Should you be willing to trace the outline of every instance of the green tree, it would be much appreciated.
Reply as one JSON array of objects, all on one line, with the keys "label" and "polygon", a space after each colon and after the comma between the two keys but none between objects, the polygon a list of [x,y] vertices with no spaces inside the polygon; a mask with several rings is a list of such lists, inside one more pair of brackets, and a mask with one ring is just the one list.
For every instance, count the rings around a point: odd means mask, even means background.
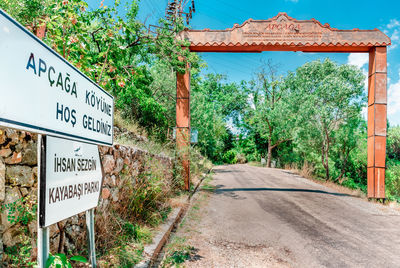
[{"label": "green tree", "polygon": [[239,115],[240,111],[246,104],[246,95],[241,86],[235,83],[226,83],[226,77],[222,75],[209,74],[192,82],[191,111],[191,126],[199,130],[199,140],[198,145],[202,153],[206,155],[215,162],[222,161],[224,152],[231,148],[226,144],[231,142],[229,137],[232,136],[227,128],[227,120],[235,118]]},{"label": "green tree", "polygon": [[291,140],[291,128],[290,126],[293,119],[287,106],[286,98],[290,97],[286,88],[282,86],[282,78],[277,75],[278,70],[278,66],[273,64],[270,60],[266,62],[263,62],[256,74],[256,79],[250,81],[247,92],[252,98],[252,102],[244,114],[244,119],[248,128],[252,129],[255,138],[267,141],[267,167],[271,167],[272,151],[282,143]]},{"label": "green tree", "polygon": [[400,126],[395,126],[397,127],[389,127],[388,131],[387,144],[387,158],[392,160],[399,161],[400,163]]},{"label": "green tree", "polygon": [[[361,109],[365,102],[364,85],[364,81],[365,77],[359,69],[353,66],[345,65],[339,65],[328,59],[322,61],[315,61],[308,63],[297,69],[295,73],[290,73],[285,80],[285,85],[291,92],[292,96],[290,105],[295,113],[297,114],[296,141],[299,147],[304,151],[312,151],[312,153],[319,154],[321,163],[325,171],[325,178],[330,180],[330,161],[340,161],[344,164],[338,178],[342,176],[350,151],[356,146],[356,142],[354,133],[359,127],[361,123]],[[332,160],[330,157],[333,150],[342,156],[337,159]]]},{"label": "green tree", "polygon": [[156,97],[157,92],[153,92],[154,73],[150,71],[157,62],[162,62],[171,70],[183,72],[188,62],[194,67],[198,66],[198,59],[197,55],[184,48],[186,42],[177,38],[177,33],[183,29],[183,23],[181,19],[176,19],[173,24],[160,18],[160,27],[153,35],[137,18],[139,7],[139,0],[132,0],[125,8],[116,0],[112,6],[106,6],[101,3],[99,7],[90,11],[86,2],[81,0],[63,0],[51,1],[23,0],[13,1],[5,0],[0,2],[0,6],[4,9],[35,34],[40,25],[46,25],[46,32],[44,40],[48,45],[73,64],[93,80],[115,96],[115,104],[117,109],[121,111],[123,115],[136,121],[150,133],[164,140],[169,124],[168,107],[164,106],[165,102]]}]

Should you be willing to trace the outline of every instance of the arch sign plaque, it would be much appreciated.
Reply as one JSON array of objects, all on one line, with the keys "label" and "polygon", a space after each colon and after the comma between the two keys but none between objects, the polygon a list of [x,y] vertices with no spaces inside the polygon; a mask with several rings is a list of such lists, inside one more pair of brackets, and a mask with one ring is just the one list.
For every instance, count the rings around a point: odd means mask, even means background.
[{"label": "arch sign plaque", "polygon": [[[391,39],[378,29],[370,30],[353,29],[349,30],[340,30],[332,27],[328,24],[322,24],[315,19],[307,20],[297,20],[290,17],[285,13],[280,13],[276,16],[267,20],[248,20],[241,25],[236,24],[231,28],[223,30],[185,30],[179,34],[179,38],[190,42],[190,51],[197,52],[248,52],[255,53],[265,51],[330,52],[369,53],[368,96],[368,157],[367,162],[368,198],[385,198],[385,170],[387,118],[387,57],[387,46],[391,45]],[[187,152],[189,147],[188,135],[190,127],[190,75],[189,67],[185,74],[177,74],[177,106],[176,110],[177,140],[178,151]],[[183,153],[182,159],[186,189],[189,187],[189,170],[188,153]]]}]

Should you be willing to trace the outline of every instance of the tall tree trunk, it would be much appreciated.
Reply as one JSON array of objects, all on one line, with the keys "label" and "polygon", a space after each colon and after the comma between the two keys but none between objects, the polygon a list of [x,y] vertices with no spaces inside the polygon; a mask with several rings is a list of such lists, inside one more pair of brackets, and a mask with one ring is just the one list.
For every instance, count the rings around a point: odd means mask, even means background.
[{"label": "tall tree trunk", "polygon": [[330,179],[329,164],[329,153],[328,155],[329,149],[329,144],[328,142],[327,147],[325,151],[325,157],[326,167],[325,165],[326,173],[326,180],[329,180]]},{"label": "tall tree trunk", "polygon": [[325,154],[324,159],[325,157],[325,162],[324,166],[326,171],[326,178],[327,182],[330,178],[329,169],[329,157],[330,141],[329,134],[326,128],[324,128],[325,136],[325,141],[323,145],[323,154]]},{"label": "tall tree trunk", "polygon": [[326,178],[324,179],[329,180],[329,168],[328,153],[328,149],[325,148],[325,145],[323,145],[321,151],[321,158],[322,164],[325,169],[326,173]]},{"label": "tall tree trunk", "polygon": [[270,168],[271,166],[272,151],[272,147],[273,147],[271,143],[272,142],[270,138],[268,142],[268,147],[267,162],[267,167]]},{"label": "tall tree trunk", "polygon": [[329,165],[328,160],[325,168],[326,170],[326,180],[328,181],[330,176],[329,171]]},{"label": "tall tree trunk", "polygon": [[335,182],[340,182],[340,181],[342,178],[345,172],[346,165],[348,160],[349,154],[351,150],[349,149],[346,154],[343,164],[340,175],[339,174],[338,178],[335,179]]}]

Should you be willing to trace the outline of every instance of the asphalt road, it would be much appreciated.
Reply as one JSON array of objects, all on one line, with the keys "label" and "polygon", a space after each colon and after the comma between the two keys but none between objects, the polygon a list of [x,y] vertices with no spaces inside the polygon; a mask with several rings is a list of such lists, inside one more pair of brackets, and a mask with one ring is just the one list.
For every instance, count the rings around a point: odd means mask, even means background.
[{"label": "asphalt road", "polygon": [[213,183],[216,187],[215,193],[210,193],[208,202],[203,205],[201,216],[195,220],[196,232],[190,235],[189,243],[196,248],[198,257],[184,264],[189,267],[400,267],[400,212],[399,208],[385,206],[340,193],[284,170],[263,168],[243,165],[216,166]]}]

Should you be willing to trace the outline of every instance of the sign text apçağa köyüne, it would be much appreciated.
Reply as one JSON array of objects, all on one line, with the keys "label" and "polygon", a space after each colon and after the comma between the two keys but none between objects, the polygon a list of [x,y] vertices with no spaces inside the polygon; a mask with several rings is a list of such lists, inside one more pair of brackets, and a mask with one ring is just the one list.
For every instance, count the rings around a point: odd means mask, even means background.
[{"label": "sign text ap\u00e7a\u011fa k\u00f6y\u00fcne", "polygon": [[[46,65],[46,61],[40,58],[36,62],[34,53],[30,53],[25,70],[32,70],[34,74],[40,77],[45,77],[47,75],[50,87],[54,87],[57,88],[73,97],[78,98],[78,93],[77,82],[71,80],[70,74],[60,72],[57,74],[55,67]],[[103,119],[97,119],[89,115],[84,114],[81,121],[84,129],[86,129],[109,136],[112,136],[112,125],[107,121],[104,122]],[[97,96],[95,91],[90,91],[86,90],[85,95],[85,104],[96,109],[109,116],[112,116],[112,105],[106,102],[106,101],[102,96]],[[56,105],[56,119],[66,123],[70,123],[74,128],[77,121],[77,113],[76,109],[57,102]]]}]

